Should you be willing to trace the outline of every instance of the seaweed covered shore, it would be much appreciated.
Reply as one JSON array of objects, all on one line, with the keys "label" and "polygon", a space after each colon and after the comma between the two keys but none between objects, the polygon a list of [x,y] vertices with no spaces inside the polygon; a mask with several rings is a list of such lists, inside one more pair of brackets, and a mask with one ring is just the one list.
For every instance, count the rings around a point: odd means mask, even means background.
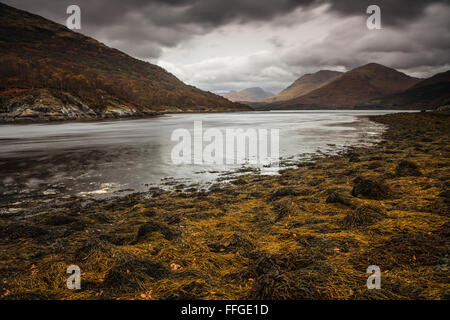
[{"label": "seaweed covered shore", "polygon": [[[329,299],[450,299],[449,248],[450,112],[421,113],[372,116],[372,120],[388,125],[381,144],[365,148],[350,148],[345,154],[321,158],[312,163],[304,163],[293,169],[285,169],[277,176],[246,174],[228,183],[217,183],[207,190],[192,189],[152,190],[112,200],[100,200],[86,204],[75,198],[44,210],[29,207],[32,214],[25,216],[11,214],[0,216],[0,299]],[[69,290],[66,286],[68,265],[78,265],[81,270],[81,290]],[[368,265],[378,265],[381,270],[381,289],[369,290],[366,285]]]}]

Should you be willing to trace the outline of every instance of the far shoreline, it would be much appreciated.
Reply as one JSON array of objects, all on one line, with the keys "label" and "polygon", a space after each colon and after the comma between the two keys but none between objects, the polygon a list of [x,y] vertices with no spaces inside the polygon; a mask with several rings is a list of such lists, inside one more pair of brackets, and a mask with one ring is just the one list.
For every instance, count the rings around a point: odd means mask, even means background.
[{"label": "far shoreline", "polygon": [[173,111],[163,112],[155,112],[151,114],[135,115],[108,117],[84,118],[72,119],[50,118],[17,118],[5,119],[0,117],[0,125],[10,125],[45,124],[78,123],[91,122],[124,121],[131,120],[139,120],[155,118],[161,116],[171,114],[201,114],[224,113],[230,113],[243,112],[247,113],[256,112],[291,112],[295,111],[314,112],[331,112],[336,111],[349,112],[353,111],[358,112],[358,111],[379,112],[399,113],[404,112],[412,113],[417,112],[432,112],[435,110],[395,109],[320,109],[286,109],[260,110],[255,109],[253,110],[225,110],[215,111],[183,111],[177,112]]}]

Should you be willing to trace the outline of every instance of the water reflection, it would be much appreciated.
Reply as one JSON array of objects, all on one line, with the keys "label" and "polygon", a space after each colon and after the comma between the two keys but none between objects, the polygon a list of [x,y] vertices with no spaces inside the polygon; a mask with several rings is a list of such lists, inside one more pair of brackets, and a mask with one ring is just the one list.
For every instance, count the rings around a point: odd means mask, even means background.
[{"label": "water reflection", "polygon": [[280,156],[285,159],[300,160],[317,151],[328,153],[337,151],[346,146],[377,141],[383,127],[360,117],[362,115],[389,113],[382,111],[286,111],[284,112],[256,112],[201,114],[173,114],[151,119],[98,122],[16,125],[0,125],[0,191],[5,194],[30,190],[40,190],[49,194],[53,192],[74,194],[81,193],[107,194],[119,190],[146,190],[150,186],[160,183],[162,179],[170,177],[192,183],[202,183],[216,179],[220,174],[236,167],[228,165],[173,165],[170,157],[172,148],[176,143],[169,140],[174,129],[184,128],[192,131],[194,121],[201,120],[205,129],[212,128],[223,130],[227,128],[280,129]]}]

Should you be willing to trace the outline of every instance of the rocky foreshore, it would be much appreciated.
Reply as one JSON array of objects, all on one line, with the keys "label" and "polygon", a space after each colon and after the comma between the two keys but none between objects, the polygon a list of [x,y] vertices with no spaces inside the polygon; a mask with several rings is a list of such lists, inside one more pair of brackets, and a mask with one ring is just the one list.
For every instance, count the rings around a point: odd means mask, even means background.
[{"label": "rocky foreshore", "polygon": [[120,101],[110,96],[102,96],[104,107],[89,106],[77,97],[67,92],[50,89],[15,89],[8,91],[0,92],[0,124],[27,123],[37,123],[61,121],[92,121],[118,119],[133,119],[153,117],[166,113],[213,112],[242,111],[248,111],[248,107],[242,109],[230,110],[214,106],[195,109],[182,109],[174,107],[162,107],[157,110],[150,108],[133,106]]},{"label": "rocky foreshore", "polygon": [[33,89],[31,90],[13,90],[8,93],[3,92],[0,98],[0,123],[23,123],[80,120],[78,121],[126,118],[134,118],[154,116],[162,113],[150,110],[142,110],[122,104],[118,101],[108,100],[109,107],[100,109],[95,109],[90,107],[78,98],[66,92],[48,89]]},{"label": "rocky foreshore", "polygon": [[[277,176],[250,174],[238,177],[229,183],[217,183],[207,190],[200,188],[163,190],[158,188],[116,199],[88,201],[75,197],[53,201],[50,194],[46,206],[30,203],[21,210],[0,216],[0,298],[5,299],[329,299],[450,299],[449,269],[449,242],[450,112],[427,112],[423,113],[372,116],[372,120],[388,125],[382,142],[373,147],[349,149],[345,154],[321,158],[312,163],[299,164],[297,168],[284,170]],[[81,270],[81,290],[68,290],[66,286],[68,265],[78,265]],[[366,285],[369,265],[379,266],[381,273],[381,289],[369,290]]]}]

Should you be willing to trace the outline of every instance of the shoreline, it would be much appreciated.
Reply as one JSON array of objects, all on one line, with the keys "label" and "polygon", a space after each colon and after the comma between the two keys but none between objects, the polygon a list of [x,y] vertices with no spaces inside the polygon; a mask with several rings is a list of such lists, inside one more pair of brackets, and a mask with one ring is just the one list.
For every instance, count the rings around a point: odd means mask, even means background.
[{"label": "shoreline", "polygon": [[22,119],[24,118],[11,120],[0,119],[0,125],[29,124],[51,124],[62,123],[85,122],[96,122],[111,121],[134,120],[145,119],[157,117],[162,115],[165,113],[159,113],[155,112],[154,114],[149,114],[141,116],[132,116],[110,117],[87,118],[69,119],[61,119],[57,118],[41,119],[40,118],[34,119]]},{"label": "shoreline", "polygon": [[[349,147],[344,154],[324,157],[292,169],[285,169],[277,176],[244,174],[227,183],[216,182],[209,190],[164,190],[157,188],[145,193],[136,193],[114,200],[98,200],[83,206],[76,198],[63,205],[58,205],[37,216],[22,220],[0,216],[0,259],[2,267],[0,298],[5,299],[330,299],[448,299],[450,292],[448,280],[449,219],[448,179],[449,175],[448,151],[450,112],[428,112],[367,116],[370,120],[387,125],[382,142],[370,147]],[[81,291],[65,289],[66,267],[72,264],[79,265],[83,273]],[[379,264],[382,274],[382,290],[368,290],[365,285],[367,279],[366,268],[371,264]]]},{"label": "shoreline", "polygon": [[29,124],[45,124],[62,123],[85,122],[92,122],[115,121],[138,120],[148,119],[168,114],[179,114],[218,113],[250,112],[254,112],[256,110],[221,110],[219,111],[182,111],[178,112],[174,111],[160,111],[162,112],[156,111],[153,113],[148,113],[140,116],[138,115],[112,116],[108,117],[104,117],[100,116],[96,118],[81,118],[73,119],[49,118],[30,118],[8,119],[0,118],[0,125]]},{"label": "shoreline", "polygon": [[[263,112],[272,111],[276,112],[278,111],[282,112],[297,111],[322,111],[326,112],[339,111],[345,112],[352,111],[357,111],[380,112],[387,111],[392,112],[396,111],[401,112],[421,112],[421,110],[409,109],[305,109],[291,110],[287,109],[275,110],[262,110],[254,109],[252,110],[222,110],[214,111],[216,110],[208,111],[182,111],[178,112],[174,111],[157,111],[139,116],[135,115],[114,116],[104,117],[100,116],[96,118],[61,119],[60,117],[54,118],[17,118],[5,119],[0,117],[0,125],[29,124],[45,124],[62,123],[85,122],[123,121],[130,120],[139,120],[152,118],[168,114],[194,114],[205,113],[205,114],[218,113],[253,112]],[[430,113],[434,111],[426,111]]]}]

